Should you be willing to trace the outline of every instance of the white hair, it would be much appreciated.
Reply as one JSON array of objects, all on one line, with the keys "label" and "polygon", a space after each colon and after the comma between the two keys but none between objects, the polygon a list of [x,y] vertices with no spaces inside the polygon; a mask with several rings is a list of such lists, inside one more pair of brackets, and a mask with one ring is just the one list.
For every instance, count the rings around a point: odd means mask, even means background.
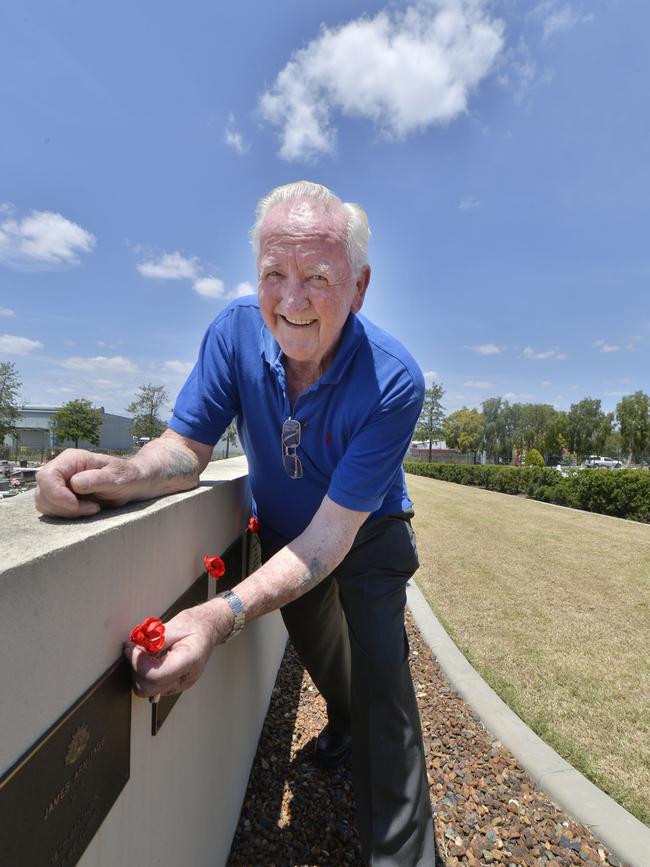
[{"label": "white hair", "polygon": [[313,199],[326,205],[336,203],[344,208],[347,219],[347,248],[349,264],[355,277],[368,262],[368,243],[370,232],[366,211],[359,205],[352,203],[344,203],[330,190],[325,186],[308,181],[299,181],[277,187],[272,190],[258,202],[256,209],[256,219],[250,233],[253,250],[257,262],[259,262],[261,244],[260,239],[262,223],[266,215],[275,205],[294,199]]}]

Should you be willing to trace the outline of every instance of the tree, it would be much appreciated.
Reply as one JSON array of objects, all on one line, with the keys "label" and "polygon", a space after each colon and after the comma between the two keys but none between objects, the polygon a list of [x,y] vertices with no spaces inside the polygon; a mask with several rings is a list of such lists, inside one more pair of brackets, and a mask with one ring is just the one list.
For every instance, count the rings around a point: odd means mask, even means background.
[{"label": "tree", "polygon": [[444,389],[441,383],[433,383],[425,392],[423,407],[414,434],[415,440],[428,441],[429,445],[429,453],[428,458],[430,463],[432,456],[432,445],[433,441],[442,437],[443,433],[444,409],[440,402],[444,394]]},{"label": "tree", "polygon": [[76,449],[80,440],[85,440],[96,446],[99,442],[99,433],[103,419],[103,411],[93,407],[90,401],[86,399],[76,399],[65,404],[51,416],[51,425],[59,442],[66,440],[73,440]]},{"label": "tree", "polygon": [[613,413],[604,413],[601,409],[601,401],[597,399],[586,398],[576,404],[572,404],[567,415],[566,437],[571,451],[576,453],[579,459],[591,454],[597,454],[601,452],[612,429]]},{"label": "tree", "polygon": [[0,362],[0,448],[2,448],[5,435],[16,435],[15,423],[20,413],[20,405],[18,397],[18,393],[22,384],[17,371],[13,362]]},{"label": "tree", "polygon": [[615,457],[619,459],[625,456],[622,441],[620,430],[613,430],[606,439],[604,446],[604,453],[606,456]]},{"label": "tree", "polygon": [[562,433],[564,425],[564,414],[560,413],[550,404],[535,403],[517,404],[519,408],[519,429],[515,437],[517,446],[522,450],[534,449],[546,456],[561,454],[561,442],[559,438]]},{"label": "tree", "polygon": [[650,450],[650,397],[640,390],[631,395],[623,397],[616,407],[616,415],[620,430],[622,449],[629,454],[628,462],[640,462],[642,456]]},{"label": "tree", "polygon": [[146,437],[153,439],[160,436],[167,426],[160,418],[158,414],[161,408],[169,399],[165,386],[148,383],[140,386],[137,393],[136,399],[129,404],[126,411],[135,414],[131,428],[134,437]]},{"label": "tree", "polygon": [[553,413],[548,416],[544,430],[542,452],[548,462],[551,457],[561,457],[567,444],[566,436],[567,424],[567,412],[553,409]]},{"label": "tree", "polygon": [[481,443],[482,429],[482,416],[476,409],[469,409],[464,406],[462,408],[449,415],[444,423],[444,434],[447,445],[452,448],[457,448],[463,453],[477,451]]},{"label": "tree", "polygon": [[508,401],[498,397],[488,399],[482,403],[482,430],[481,447],[490,458],[505,458],[509,460],[512,452],[512,443],[508,441],[507,420],[507,415],[509,407]]},{"label": "tree", "polygon": [[228,458],[230,445],[237,445],[237,431],[235,423],[231,421],[231,423],[228,427],[224,433],[222,438],[226,440],[226,450],[225,457]]}]

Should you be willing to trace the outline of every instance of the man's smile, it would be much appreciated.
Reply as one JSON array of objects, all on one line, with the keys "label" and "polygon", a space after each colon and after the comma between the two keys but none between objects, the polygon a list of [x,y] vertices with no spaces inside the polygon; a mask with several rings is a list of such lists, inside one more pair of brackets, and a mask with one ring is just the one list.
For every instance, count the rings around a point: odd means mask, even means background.
[{"label": "man's smile", "polygon": [[311,325],[317,319],[294,319],[280,313],[280,315],[283,319],[290,324],[296,326],[300,326],[302,327]]}]

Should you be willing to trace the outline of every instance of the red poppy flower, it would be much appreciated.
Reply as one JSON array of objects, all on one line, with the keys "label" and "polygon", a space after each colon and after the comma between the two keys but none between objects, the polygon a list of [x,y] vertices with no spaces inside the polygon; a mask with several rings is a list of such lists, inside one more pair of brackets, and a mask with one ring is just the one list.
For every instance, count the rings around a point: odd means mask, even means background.
[{"label": "red poppy flower", "polygon": [[254,516],[249,519],[248,530],[254,533],[259,532],[260,527],[260,523],[258,519]]},{"label": "red poppy flower", "polygon": [[225,565],[222,559],[218,556],[213,556],[205,554],[204,561],[205,568],[209,575],[214,578],[217,579],[223,576],[226,571]]},{"label": "red poppy flower", "polygon": [[130,640],[136,644],[142,647],[149,653],[156,653],[161,650],[164,644],[165,636],[165,626],[161,620],[153,617],[149,617],[142,623],[134,627],[130,634]]}]

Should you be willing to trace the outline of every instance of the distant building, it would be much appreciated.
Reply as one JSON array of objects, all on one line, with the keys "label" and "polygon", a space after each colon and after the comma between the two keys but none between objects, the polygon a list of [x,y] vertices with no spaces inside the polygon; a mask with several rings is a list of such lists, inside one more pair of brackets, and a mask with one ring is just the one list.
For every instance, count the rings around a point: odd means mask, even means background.
[{"label": "distant building", "polygon": [[[429,446],[429,440],[424,441],[412,441],[410,448],[410,454],[417,454],[422,451],[426,451],[428,454]],[[446,442],[442,439],[437,441],[432,441],[431,446],[432,450],[447,450]]]},{"label": "distant building", "polygon": [[[60,446],[75,446],[71,440],[59,441],[56,436],[56,428],[51,426],[51,417],[61,406],[30,406],[22,406],[20,415],[16,422],[17,440],[11,436],[5,436],[5,445],[13,449],[26,448],[32,451],[41,451]],[[130,418],[108,413],[101,407],[102,423],[99,433],[99,444],[96,446],[86,441],[79,441],[79,448],[100,451],[111,451],[130,450],[133,446],[133,438],[131,432],[132,419]]]},{"label": "distant building", "polygon": [[454,463],[459,462],[463,463],[468,462],[467,456],[463,455],[456,449],[447,448],[446,443],[445,440],[433,441],[431,447],[431,453],[429,451],[429,441],[413,441],[410,446],[405,459],[411,461],[418,461],[429,462],[429,454],[431,454],[431,461],[435,463]]}]

